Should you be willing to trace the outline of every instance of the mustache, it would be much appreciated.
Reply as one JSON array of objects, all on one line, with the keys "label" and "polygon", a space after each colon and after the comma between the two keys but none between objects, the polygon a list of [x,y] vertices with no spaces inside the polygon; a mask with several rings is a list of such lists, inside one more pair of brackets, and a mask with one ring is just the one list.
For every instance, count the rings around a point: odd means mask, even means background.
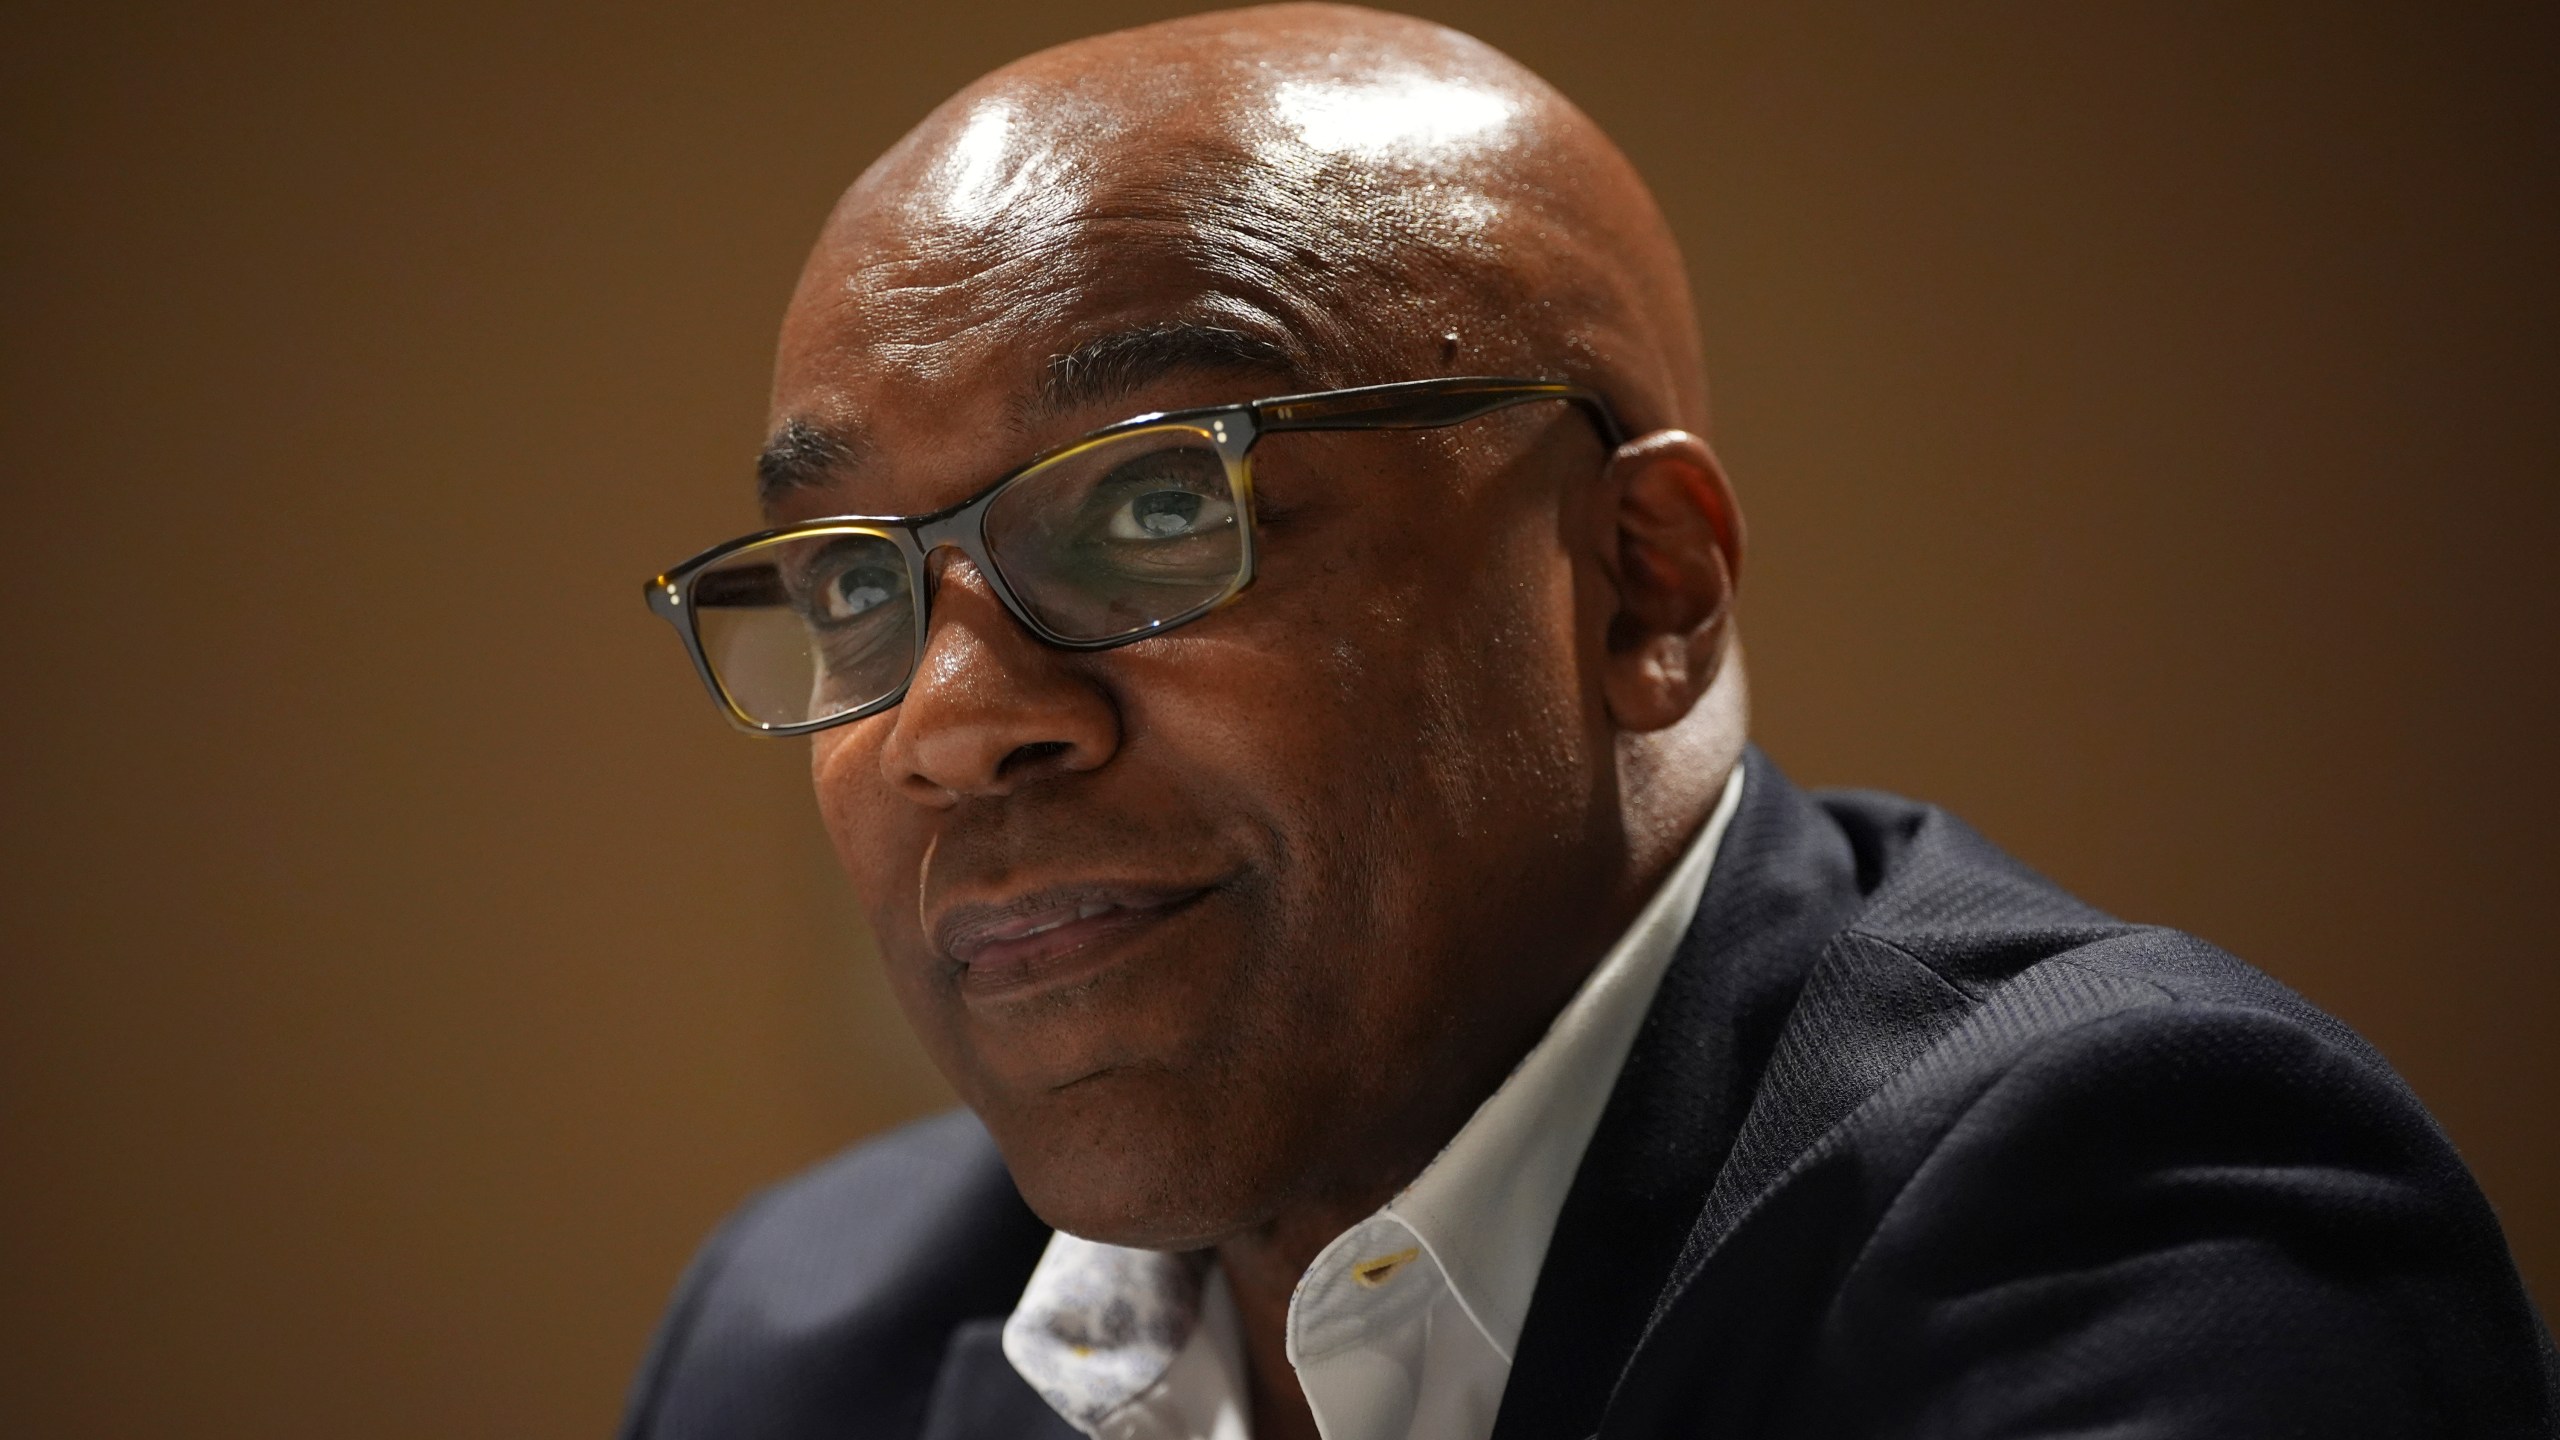
[{"label": "mustache", "polygon": [[934,941],[933,917],[948,910],[955,896],[1015,892],[1097,877],[1129,882],[1162,881],[1194,885],[1233,870],[1244,857],[1236,852],[1232,833],[1190,810],[1174,807],[1026,806],[1016,803],[952,812],[932,835],[919,858],[914,919],[917,934],[929,945]]}]

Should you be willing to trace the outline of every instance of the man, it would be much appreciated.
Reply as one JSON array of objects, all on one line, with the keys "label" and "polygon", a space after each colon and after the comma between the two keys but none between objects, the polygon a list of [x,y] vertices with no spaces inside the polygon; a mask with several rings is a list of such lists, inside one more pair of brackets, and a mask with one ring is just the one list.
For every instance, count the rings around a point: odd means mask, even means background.
[{"label": "man", "polygon": [[827,224],[785,320],[761,482],[771,530],[705,553],[649,586],[734,722],[811,741],[815,793],[905,1011],[969,1109],[860,1148],[756,1200],[705,1247],[636,1386],[632,1437],[1069,1436],[1365,1440],[1672,1435],[2537,1435],[2553,1426],[2550,1350],[2486,1203],[2412,1095],[2343,1027],[2201,941],[2094,913],[1933,809],[1878,795],[1805,796],[1748,746],[1734,599],[1743,523],[1707,443],[1703,373],[1678,254],[1642,182],[1584,116],[1518,65],[1449,30],[1361,10],[1297,5],[1205,16],[1064,46],[998,71],[951,100],[860,177]]}]

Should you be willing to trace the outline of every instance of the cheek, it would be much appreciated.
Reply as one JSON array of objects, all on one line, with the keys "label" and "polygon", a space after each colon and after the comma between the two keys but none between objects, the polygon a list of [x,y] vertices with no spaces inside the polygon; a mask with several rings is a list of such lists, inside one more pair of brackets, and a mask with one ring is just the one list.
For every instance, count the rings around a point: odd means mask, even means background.
[{"label": "cheek", "polygon": [[[1487,877],[1514,874],[1537,857],[1514,852],[1580,837],[1594,789],[1586,715],[1576,704],[1573,577],[1549,534],[1503,544],[1463,541],[1440,553],[1389,550],[1328,532],[1315,543],[1278,550],[1253,593],[1213,621],[1122,653],[1132,750],[1208,778],[1213,789],[1286,832],[1295,872],[1278,878],[1291,909],[1341,955],[1409,955],[1449,949],[1452,905],[1472,906]],[[1383,993],[1409,978],[1411,968],[1356,964],[1338,978],[1354,989]]]},{"label": "cheek", "polygon": [[1596,684],[1585,683],[1576,642],[1575,580],[1570,567],[1531,540],[1490,552],[1466,592],[1436,599],[1448,628],[1415,664],[1426,731],[1420,743],[1461,830],[1472,838],[1511,835],[1524,844],[1574,842],[1605,777],[1596,767],[1606,723]]},{"label": "cheek", "polygon": [[876,719],[823,731],[811,737],[811,784],[821,818],[847,877],[852,880],[865,909],[877,913],[869,881],[881,858],[881,847],[868,838],[877,834],[877,818],[882,812],[876,740],[863,734]]},{"label": "cheek", "polygon": [[881,777],[880,716],[811,736],[811,782],[817,808],[841,870],[868,923],[894,986],[921,1029],[923,927],[920,916],[921,870],[932,842],[913,805],[896,797]]},{"label": "cheek", "polygon": [[[811,736],[810,778],[817,809],[841,869],[884,951],[906,939],[898,925],[903,913],[907,931],[915,928],[914,861],[903,855],[895,833],[895,810],[882,802],[888,797],[881,781],[876,739],[863,733],[877,721],[861,721]],[[895,900],[901,889],[906,897],[902,912]]]},{"label": "cheek", "polygon": [[938,979],[922,936],[920,874],[933,840],[911,804],[897,798],[882,779],[880,753],[882,718],[876,717],[812,735],[811,781],[819,812],[842,871],[869,926],[883,975],[909,1026],[941,1072],[969,1104],[987,1103],[962,1017],[948,987]]},{"label": "cheek", "polygon": [[1433,832],[1446,858],[1474,857],[1474,874],[1484,873],[1482,847],[1563,841],[1575,835],[1594,792],[1593,758],[1601,721],[1596,687],[1584,684],[1576,641],[1575,576],[1550,533],[1524,523],[1504,533],[1476,533],[1369,576],[1349,623],[1321,648],[1323,683],[1338,708],[1360,717],[1380,780],[1403,798],[1407,821]]}]

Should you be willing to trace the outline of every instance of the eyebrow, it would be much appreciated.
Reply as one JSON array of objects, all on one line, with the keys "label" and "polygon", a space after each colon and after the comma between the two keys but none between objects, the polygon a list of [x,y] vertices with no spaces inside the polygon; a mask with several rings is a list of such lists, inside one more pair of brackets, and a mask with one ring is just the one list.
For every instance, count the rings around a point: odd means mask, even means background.
[{"label": "eyebrow", "polygon": [[1280,343],[1223,326],[1177,322],[1111,332],[1088,339],[1066,352],[1051,356],[1041,387],[1032,400],[1033,413],[1053,415],[1125,398],[1154,380],[1182,372],[1255,370],[1294,373],[1298,368],[1292,353]]},{"label": "eyebrow", "polygon": [[[1277,371],[1295,376],[1299,368],[1291,351],[1280,343],[1223,326],[1177,322],[1110,332],[1087,339],[1065,352],[1051,356],[1041,383],[1024,407],[1031,416],[1052,416],[1120,399],[1165,376],[1187,372]],[[867,456],[870,446],[856,427],[819,424],[796,416],[781,425],[759,453],[755,466],[759,502],[769,510],[793,492],[831,483]]]},{"label": "eyebrow", "polygon": [[796,490],[822,485],[859,460],[867,448],[858,431],[821,426],[796,416],[786,421],[763,447],[755,463],[759,503],[769,508]]}]

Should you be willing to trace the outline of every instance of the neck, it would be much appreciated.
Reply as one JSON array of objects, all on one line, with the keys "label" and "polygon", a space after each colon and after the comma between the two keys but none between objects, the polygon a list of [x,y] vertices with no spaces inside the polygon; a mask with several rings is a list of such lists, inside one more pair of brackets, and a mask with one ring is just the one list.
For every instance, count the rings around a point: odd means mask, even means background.
[{"label": "neck", "polygon": [[1638,880],[1629,917],[1669,870],[1711,812],[1747,745],[1748,691],[1739,638],[1730,641],[1716,678],[1680,723],[1655,732],[1619,734],[1616,744],[1620,807],[1624,820],[1630,875]]},{"label": "neck", "polygon": [[1216,1253],[1237,1309],[1251,1404],[1251,1434],[1258,1440],[1319,1440],[1314,1418],[1287,1355],[1287,1314],[1296,1283],[1324,1246],[1368,1211],[1315,1221],[1303,1213],[1287,1222],[1219,1244]]}]

